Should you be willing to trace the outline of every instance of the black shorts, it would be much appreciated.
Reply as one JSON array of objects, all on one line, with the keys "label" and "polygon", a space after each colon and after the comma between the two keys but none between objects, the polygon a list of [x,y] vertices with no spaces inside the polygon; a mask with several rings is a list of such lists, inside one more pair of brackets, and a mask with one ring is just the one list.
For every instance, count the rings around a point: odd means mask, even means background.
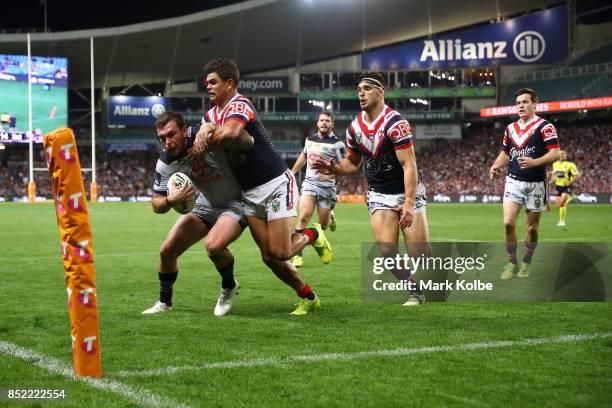
[{"label": "black shorts", "polygon": [[563,194],[564,193],[571,195],[571,187],[569,186],[556,186],[556,189],[559,196]]}]

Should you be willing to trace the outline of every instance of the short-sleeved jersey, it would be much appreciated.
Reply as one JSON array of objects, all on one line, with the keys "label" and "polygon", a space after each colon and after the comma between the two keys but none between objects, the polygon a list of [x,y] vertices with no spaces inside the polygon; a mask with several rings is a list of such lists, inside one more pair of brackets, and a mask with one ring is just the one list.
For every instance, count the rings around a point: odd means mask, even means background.
[{"label": "short-sleeved jersey", "polygon": [[378,117],[371,124],[366,121],[365,112],[361,112],[351,123],[347,129],[346,134],[347,149],[351,153],[363,156],[365,171],[370,190],[385,194],[398,194],[405,193],[403,169],[396,155],[395,151],[409,148],[413,145],[411,128],[407,120],[398,112],[385,105]]},{"label": "short-sleeved jersey", "polygon": [[544,156],[548,150],[559,147],[559,142],[556,129],[551,123],[536,115],[531,120],[524,124],[522,124],[518,121],[512,123],[506,127],[503,139],[503,150],[510,156],[509,167],[509,176],[517,180],[530,182],[543,181],[546,179],[546,166],[539,166],[527,169],[521,169],[518,160],[519,157],[527,156],[535,159]]},{"label": "short-sleeved jersey", "polygon": [[230,165],[243,191],[262,185],[283,174],[287,168],[286,164],[272,145],[267,132],[259,115],[252,104],[248,99],[237,93],[230,101],[222,111],[216,106],[204,113],[202,123],[212,123],[220,126],[232,120],[237,120],[243,123],[246,131],[255,139],[253,148],[245,152],[230,156]]},{"label": "short-sleeved jersey", "polygon": [[552,166],[555,177],[555,186],[568,186],[570,182],[575,176],[579,174],[578,170],[576,166],[573,162],[565,161],[555,161]]},{"label": "short-sleeved jersey", "polygon": [[345,144],[332,133],[328,136],[322,137],[317,134],[312,135],[306,139],[304,148],[302,152],[307,159],[306,180],[313,184],[323,187],[333,187],[336,183],[335,179],[327,180],[319,179],[318,172],[311,167],[311,166],[316,156],[327,160],[331,160],[338,164],[342,160],[345,154]]},{"label": "short-sleeved jersey", "polygon": [[189,127],[186,147],[185,151],[175,157],[169,156],[164,150],[160,155],[156,164],[155,177],[153,188],[154,193],[160,195],[168,195],[167,182],[171,175],[177,172],[182,172],[188,175],[197,189],[202,193],[211,206],[222,209],[228,202],[241,199],[240,187],[230,167],[225,151],[221,149],[205,153],[195,162],[191,162],[186,158],[187,151],[193,144],[198,129]]}]

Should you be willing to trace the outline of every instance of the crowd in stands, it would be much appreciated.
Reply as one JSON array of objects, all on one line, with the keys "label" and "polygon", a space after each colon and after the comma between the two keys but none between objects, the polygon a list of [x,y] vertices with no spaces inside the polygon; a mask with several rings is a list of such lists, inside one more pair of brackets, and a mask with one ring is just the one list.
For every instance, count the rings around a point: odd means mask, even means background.
[{"label": "crowd in stands", "polygon": [[[429,197],[438,194],[502,194],[504,186],[503,176],[493,181],[489,180],[489,168],[500,150],[503,130],[484,129],[472,131],[469,137],[459,140],[437,139],[428,145],[417,149],[417,160],[420,179],[425,183]],[[574,188],[575,193],[612,193],[612,124],[591,124],[587,125],[559,126],[558,130],[562,148],[567,152],[568,160],[575,162],[583,177]],[[115,153],[99,152],[97,158],[97,180],[99,196],[114,196],[126,198],[152,195],[151,186],[153,182],[156,152],[145,151]],[[27,146],[12,146],[5,150],[0,150],[0,196],[9,199],[25,196],[29,177]],[[367,190],[367,184],[362,172],[352,176],[338,178],[337,194],[364,194]],[[35,172],[37,195],[52,198],[52,193],[47,172]],[[91,167],[89,147],[80,150],[81,168]],[[34,167],[45,167],[43,152],[37,145]],[[84,182],[88,190],[91,173],[84,171]]]},{"label": "crowd in stands", "polygon": [[[108,196],[126,198],[152,195],[152,186],[156,156],[150,152],[131,152],[111,153],[103,152],[97,155],[97,167],[96,180],[98,188],[98,196]],[[7,158],[0,157],[0,197],[7,199],[25,197],[29,178],[29,168],[27,160],[27,149],[14,149]],[[48,172],[42,171],[35,171],[34,175],[37,196],[51,198],[53,194]],[[91,168],[91,157],[89,148],[79,148],[79,157],[81,168]],[[38,168],[47,167],[41,150],[36,154],[33,167]],[[91,181],[91,172],[83,171],[83,180],[87,192]]]},{"label": "crowd in stands", "polygon": [[[431,145],[419,150],[417,156],[419,175],[426,185],[429,194],[502,194],[504,185],[502,176],[493,181],[489,180],[489,168],[500,150],[503,130],[495,131],[485,129],[474,133],[467,138],[459,141],[437,140]],[[583,177],[574,188],[574,192],[605,193],[612,192],[612,124],[598,125],[563,126],[557,130],[560,136],[561,148],[567,152],[568,159],[576,164]]]}]

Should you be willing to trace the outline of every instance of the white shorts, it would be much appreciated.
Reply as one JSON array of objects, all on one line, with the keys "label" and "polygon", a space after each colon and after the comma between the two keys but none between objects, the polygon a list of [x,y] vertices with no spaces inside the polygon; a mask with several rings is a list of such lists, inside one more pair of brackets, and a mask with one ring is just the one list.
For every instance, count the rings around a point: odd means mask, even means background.
[{"label": "white shorts", "polygon": [[212,207],[208,201],[200,194],[199,194],[196,200],[194,207],[191,212],[202,220],[210,229],[215,224],[219,217],[224,216],[228,216],[238,222],[243,229],[247,226],[246,221],[243,215],[244,215],[243,205],[241,201],[235,200],[228,202],[227,205],[221,208]]},{"label": "white shorts", "polygon": [[302,189],[301,194],[307,196],[312,196],[316,197],[317,205],[322,208],[329,209],[334,209],[337,199],[336,194],[336,189],[335,185],[329,186],[321,186],[311,182],[305,179],[302,185]]},{"label": "white shorts", "polygon": [[280,176],[262,185],[243,192],[242,195],[244,203],[244,212],[245,216],[253,216],[271,221],[270,220],[297,216],[296,205],[298,197],[297,193],[298,191],[296,180],[291,171],[287,170]]},{"label": "white shorts", "polygon": [[[368,191],[366,195],[366,201],[370,214],[372,214],[378,210],[393,210],[402,206],[405,201],[405,193],[397,194],[383,194],[372,191]],[[427,201],[425,185],[419,181],[417,185],[415,200],[413,207],[414,213],[426,213]]]},{"label": "white shorts", "polygon": [[524,206],[527,210],[535,212],[541,212],[545,210],[547,200],[545,183],[544,181],[534,182],[529,182],[516,180],[506,175],[506,179],[504,195],[504,200],[512,201]]}]

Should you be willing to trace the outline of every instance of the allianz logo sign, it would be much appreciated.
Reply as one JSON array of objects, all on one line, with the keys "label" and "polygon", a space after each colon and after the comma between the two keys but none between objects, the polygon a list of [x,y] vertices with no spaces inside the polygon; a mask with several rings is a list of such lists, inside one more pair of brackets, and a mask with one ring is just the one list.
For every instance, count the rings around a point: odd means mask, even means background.
[{"label": "allianz logo sign", "polygon": [[129,105],[116,105],[113,110],[113,116],[132,116],[147,117],[152,116],[156,118],[165,112],[165,106],[162,104],[155,104],[150,107],[135,106]]},{"label": "allianz logo sign", "polygon": [[[500,59],[508,57],[508,42],[506,41],[463,43],[461,39],[446,39],[442,40],[423,40],[424,46],[419,61],[424,62],[429,60],[434,61],[454,61],[484,59]],[[543,56],[546,48],[545,39],[541,34],[535,31],[523,31],[516,36],[512,45],[512,51],[515,57],[522,62],[527,63],[535,62]]]}]

